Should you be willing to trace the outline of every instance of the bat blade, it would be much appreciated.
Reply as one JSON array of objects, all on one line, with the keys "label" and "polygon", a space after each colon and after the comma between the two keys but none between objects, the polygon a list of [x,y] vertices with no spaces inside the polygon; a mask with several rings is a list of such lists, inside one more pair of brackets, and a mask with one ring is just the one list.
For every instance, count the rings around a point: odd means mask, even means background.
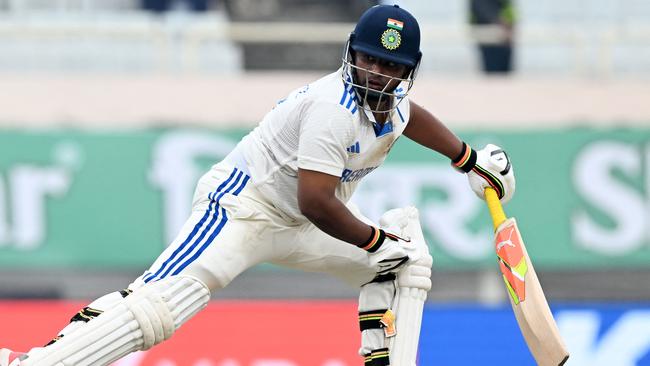
[{"label": "bat blade", "polygon": [[495,234],[495,248],[506,287],[508,291],[511,305],[523,336],[530,350],[538,365],[545,366],[554,366],[563,365],[569,359],[569,353],[562,339],[533,266],[531,262],[516,222],[515,218],[508,218],[499,225]]}]

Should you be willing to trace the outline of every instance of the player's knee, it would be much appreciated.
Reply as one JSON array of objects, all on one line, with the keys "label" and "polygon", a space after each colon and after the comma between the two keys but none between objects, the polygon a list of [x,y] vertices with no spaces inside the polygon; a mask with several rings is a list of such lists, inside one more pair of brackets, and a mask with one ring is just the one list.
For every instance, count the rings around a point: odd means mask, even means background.
[{"label": "player's knee", "polygon": [[210,291],[204,283],[194,277],[184,276],[172,276],[146,285],[138,289],[124,299],[127,307],[131,311],[143,334],[143,341],[142,350],[146,350],[167,339],[183,324],[207,305],[210,297]]}]

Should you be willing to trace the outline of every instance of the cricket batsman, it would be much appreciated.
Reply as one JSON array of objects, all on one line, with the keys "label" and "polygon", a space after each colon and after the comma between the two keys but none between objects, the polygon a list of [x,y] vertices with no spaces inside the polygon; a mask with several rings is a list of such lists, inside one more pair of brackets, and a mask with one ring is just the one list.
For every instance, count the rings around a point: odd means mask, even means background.
[{"label": "cricket batsman", "polygon": [[105,295],[81,309],[50,343],[23,354],[0,349],[0,366],[73,366],[108,365],[132,352],[146,350],[170,338],[176,330],[207,305],[212,293],[227,286],[237,275],[256,264],[267,262],[306,271],[330,274],[360,289],[358,308],[361,339],[360,353],[367,366],[414,366],[424,301],[430,288],[432,259],[422,235],[417,210],[413,207],[389,210],[374,224],[348,202],[362,178],[380,166],[401,134],[448,158],[456,169],[467,174],[472,190],[481,198],[486,187],[494,188],[503,202],[510,199],[515,189],[514,175],[507,156],[499,147],[490,144],[478,152],[463,142],[430,113],[408,98],[421,61],[419,24],[411,14],[398,6],[382,5],[370,8],[361,16],[344,49],[341,68],[291,93],[279,102],[224,160],[214,165],[199,181],[194,195],[192,212],[176,238],[145,272],[124,290]]}]

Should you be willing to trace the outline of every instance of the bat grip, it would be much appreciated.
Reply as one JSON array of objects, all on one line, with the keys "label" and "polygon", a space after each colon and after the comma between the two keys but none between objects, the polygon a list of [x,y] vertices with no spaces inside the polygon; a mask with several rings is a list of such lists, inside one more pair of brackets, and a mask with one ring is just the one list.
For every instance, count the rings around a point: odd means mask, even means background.
[{"label": "bat grip", "polygon": [[502,206],[495,190],[491,188],[485,188],[485,195],[488,208],[493,221],[494,229],[496,230],[502,222],[506,221],[506,216]]}]

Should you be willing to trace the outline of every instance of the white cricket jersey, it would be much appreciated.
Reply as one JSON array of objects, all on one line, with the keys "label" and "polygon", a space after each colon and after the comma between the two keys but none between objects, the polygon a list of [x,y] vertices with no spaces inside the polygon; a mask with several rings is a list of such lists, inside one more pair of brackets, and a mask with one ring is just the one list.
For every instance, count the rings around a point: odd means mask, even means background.
[{"label": "white cricket jersey", "polygon": [[297,200],[297,173],[299,168],[316,171],[339,177],[340,181],[336,189],[336,195],[344,204],[350,199],[361,179],[375,169],[384,161],[387,154],[408,123],[410,111],[409,102],[405,96],[383,126],[376,123],[372,114],[358,107],[355,92],[352,86],[342,81],[342,68],[337,71],[292,92],[264,117],[263,121],[240,142],[230,158],[247,169],[253,184],[284,216],[293,221],[302,222],[307,220],[300,212]]}]

